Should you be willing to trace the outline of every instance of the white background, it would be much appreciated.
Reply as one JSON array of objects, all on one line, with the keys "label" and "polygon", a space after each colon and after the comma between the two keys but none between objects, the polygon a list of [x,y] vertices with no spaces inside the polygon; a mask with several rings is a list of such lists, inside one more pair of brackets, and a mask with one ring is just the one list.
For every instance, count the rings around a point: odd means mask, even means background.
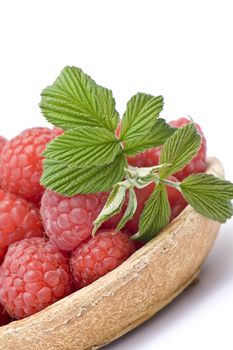
[{"label": "white background", "polygon": [[[123,113],[125,105],[130,96],[139,91],[155,94],[163,94],[165,98],[164,118],[173,119],[189,114],[200,123],[208,139],[208,153],[219,157],[225,165],[227,178],[233,180],[232,152],[233,138],[233,50],[232,44],[233,22],[233,1],[181,1],[117,0],[71,1],[67,0],[13,1],[8,0],[0,2],[0,134],[12,137],[25,128],[46,124],[38,108],[41,90],[53,81],[65,65],[76,65],[88,73],[99,83],[113,90],[119,111]],[[218,240],[212,253],[204,266],[199,283],[184,293],[175,301],[151,320],[118,341],[108,346],[107,350],[172,349],[232,349],[233,291],[233,223],[231,219],[222,229]]]}]

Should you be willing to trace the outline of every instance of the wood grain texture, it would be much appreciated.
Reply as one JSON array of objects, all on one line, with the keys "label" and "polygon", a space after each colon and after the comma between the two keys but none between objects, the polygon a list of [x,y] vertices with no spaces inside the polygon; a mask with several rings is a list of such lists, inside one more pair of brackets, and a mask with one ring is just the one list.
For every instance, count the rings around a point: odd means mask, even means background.
[{"label": "wood grain texture", "polygon": [[[205,218],[195,212],[189,205],[162,233],[135,253],[124,263],[116,269],[92,284],[56,303],[44,310],[26,319],[14,322],[9,325],[0,328],[0,349],[9,350],[40,350],[44,349],[59,350],[94,350],[110,342],[131,330],[149,318],[165,306],[179,294],[195,279],[215,240],[220,224]],[[223,168],[217,159],[211,157],[209,170],[214,169],[218,174],[223,175]]]}]

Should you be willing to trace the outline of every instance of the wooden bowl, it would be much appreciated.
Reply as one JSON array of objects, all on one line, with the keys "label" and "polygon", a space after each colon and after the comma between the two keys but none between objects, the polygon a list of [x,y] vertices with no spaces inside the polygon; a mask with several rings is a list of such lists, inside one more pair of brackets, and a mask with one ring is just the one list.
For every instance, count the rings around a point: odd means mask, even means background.
[{"label": "wooden bowl", "polygon": [[[220,224],[203,217],[195,212],[189,205],[178,217],[165,228],[163,232],[135,253],[124,263],[116,269],[85,288],[59,301],[42,311],[30,317],[0,328],[0,349],[9,350],[43,350],[47,349],[54,350],[81,350],[96,349],[110,342],[128,332],[148,319],[170,302],[179,294],[195,279],[215,240]],[[209,171],[214,169],[219,175],[223,175],[223,167],[217,159],[211,158],[209,162]]]}]

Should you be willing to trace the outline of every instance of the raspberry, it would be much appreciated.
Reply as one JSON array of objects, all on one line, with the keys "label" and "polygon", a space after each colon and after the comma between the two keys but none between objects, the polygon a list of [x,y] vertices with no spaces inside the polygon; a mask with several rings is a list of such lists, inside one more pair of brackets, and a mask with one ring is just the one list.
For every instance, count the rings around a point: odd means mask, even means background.
[{"label": "raspberry", "polygon": [[0,303],[0,326],[6,325],[6,324],[10,323],[11,319],[10,317],[4,309],[2,305]]},{"label": "raspberry", "polygon": [[117,137],[118,139],[120,136],[121,127],[122,123],[122,120],[120,120],[118,124],[117,128],[115,132],[115,134]]},{"label": "raspberry", "polygon": [[[186,177],[191,174],[196,173],[205,172],[207,167],[206,158],[206,140],[200,127],[197,123],[196,126],[202,138],[202,141],[200,149],[198,153],[192,160],[189,164],[185,166],[182,170],[175,174],[174,174],[177,179],[181,181]],[[150,167],[158,164],[160,155],[161,148],[159,147],[157,148],[149,149],[142,153],[136,155],[132,157],[128,157],[128,161],[130,165],[137,167]],[[177,128],[181,127],[185,125],[191,121],[185,118],[181,118],[171,122],[170,125]]]},{"label": "raspberry", "polygon": [[[167,189],[168,197],[171,209],[171,213],[170,220],[171,221],[177,217],[183,210],[187,205],[187,203],[182,195],[176,188],[169,186],[167,186],[166,189]],[[169,177],[170,182],[171,181],[176,182],[178,181],[176,177],[174,176]]]},{"label": "raspberry", "polygon": [[46,190],[42,198],[41,205],[41,214],[45,230],[51,241],[57,245],[61,250],[70,251],[74,249],[83,241],[90,237],[93,227],[93,222],[97,217],[102,209],[108,198],[108,193],[101,193],[86,195],[77,195],[67,198],[49,190]]},{"label": "raspberry", "polygon": [[0,268],[0,301],[12,318],[18,319],[26,317],[35,313],[45,308],[51,304],[69,294],[71,290],[71,279],[69,273],[69,268],[67,260],[64,254],[54,245],[46,239],[37,237],[23,240],[19,242],[14,243],[9,247],[3,263]]},{"label": "raspberry", "polygon": [[40,180],[42,172],[42,159],[41,155],[45,148],[47,143],[56,137],[56,133],[54,131],[47,128],[34,128],[26,130],[5,144],[1,157],[0,163],[1,177],[1,187],[4,191],[9,192],[36,203],[39,202],[44,189],[40,184]]},{"label": "raspberry", "polygon": [[1,264],[7,251],[7,247],[0,247],[0,264]]},{"label": "raspberry", "polygon": [[131,157],[127,157],[128,161],[128,162],[131,166],[138,167],[151,167],[157,165],[158,165],[159,161],[160,153],[160,147],[156,148],[154,148],[147,150],[142,153],[136,154],[136,155]]},{"label": "raspberry", "polygon": [[74,279],[74,283],[78,289],[90,284],[108,272],[113,270],[127,259],[135,250],[135,245],[126,234],[120,231],[116,232],[115,230],[104,230],[98,232],[95,237],[91,238],[88,242],[82,243],[72,254],[70,261],[71,272]]},{"label": "raspberry", "polygon": [[2,151],[2,150],[4,146],[7,141],[4,137],[0,136],[0,155]]},{"label": "raspberry", "polygon": [[4,191],[0,190],[0,261],[3,256],[7,246],[16,241],[18,241],[24,238],[37,237],[42,236],[43,232],[43,228],[42,223],[38,209],[32,204],[23,199],[19,198],[12,194],[4,193]]},{"label": "raspberry", "polygon": [[57,135],[55,136],[59,136],[64,133],[64,130],[58,127],[53,127],[53,132]]},{"label": "raspberry", "polygon": [[[191,162],[187,165],[180,171],[178,173],[174,174],[178,180],[182,181],[183,179],[192,174],[197,173],[205,172],[207,168],[206,157],[206,139],[202,131],[200,126],[197,124],[195,124],[198,131],[202,139],[201,146],[199,150],[197,155],[193,158]],[[191,122],[190,121],[190,120],[186,118],[180,118],[180,119],[170,122],[171,126],[179,128]]]}]

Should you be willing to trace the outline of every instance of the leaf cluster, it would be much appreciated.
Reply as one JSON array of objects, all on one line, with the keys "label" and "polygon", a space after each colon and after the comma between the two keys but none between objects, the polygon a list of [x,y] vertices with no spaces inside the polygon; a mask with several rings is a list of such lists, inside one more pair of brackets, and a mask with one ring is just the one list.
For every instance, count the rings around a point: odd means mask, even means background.
[{"label": "leaf cluster", "polygon": [[42,185],[66,196],[110,190],[112,186],[124,178],[124,168],[128,166],[126,156],[135,154],[144,150],[161,145],[174,131],[159,115],[163,107],[163,100],[162,96],[155,97],[147,94],[139,93],[132,97],[127,106],[121,125],[120,137],[116,137],[116,130],[119,124],[119,115],[115,108],[115,102],[111,91],[99,85],[79,68],[73,67],[65,67],[53,84],[42,91],[42,97],[40,105],[43,114],[49,122],[64,129],[63,134],[48,144],[44,154],[45,159],[43,175],[41,181]]}]

